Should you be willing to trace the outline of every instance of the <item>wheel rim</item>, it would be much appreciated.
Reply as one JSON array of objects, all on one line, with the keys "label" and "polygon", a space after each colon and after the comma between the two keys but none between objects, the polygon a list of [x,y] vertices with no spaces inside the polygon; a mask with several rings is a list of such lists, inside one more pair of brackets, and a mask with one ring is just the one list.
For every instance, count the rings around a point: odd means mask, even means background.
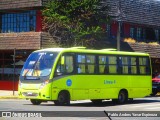
[{"label": "wheel rim", "polygon": [[119,101],[122,102],[126,101],[125,100],[125,97],[124,93],[120,93],[119,97]]},{"label": "wheel rim", "polygon": [[121,104],[126,102],[128,98],[127,99],[127,95],[126,92],[122,91],[120,91],[118,98],[118,102]]},{"label": "wheel rim", "polygon": [[70,103],[70,99],[69,94],[65,92],[61,92],[59,95],[58,99],[59,105],[69,105]]},{"label": "wheel rim", "polygon": [[65,103],[65,99],[64,95],[60,95],[58,99],[59,103]]}]

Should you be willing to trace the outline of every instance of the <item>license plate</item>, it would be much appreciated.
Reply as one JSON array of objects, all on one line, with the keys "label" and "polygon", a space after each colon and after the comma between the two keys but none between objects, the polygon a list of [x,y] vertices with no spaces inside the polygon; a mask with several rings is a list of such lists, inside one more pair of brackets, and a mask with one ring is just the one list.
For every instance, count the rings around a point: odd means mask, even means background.
[{"label": "license plate", "polygon": [[31,92],[26,93],[29,95],[30,95],[34,94]]}]

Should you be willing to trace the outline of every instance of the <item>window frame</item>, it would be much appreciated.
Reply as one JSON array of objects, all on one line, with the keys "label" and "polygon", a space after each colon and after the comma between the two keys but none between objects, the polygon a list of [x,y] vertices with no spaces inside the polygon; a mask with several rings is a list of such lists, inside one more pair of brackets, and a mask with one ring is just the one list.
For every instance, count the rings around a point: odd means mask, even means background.
[{"label": "window frame", "polygon": [[[104,54],[88,53],[82,53],[70,52],[66,52],[60,56],[59,61],[61,61],[61,57],[64,55],[65,56],[72,56],[73,58],[73,71],[70,73],[63,73],[63,75],[150,75],[151,73],[151,65],[149,56],[142,56],[128,55],[112,54]],[[113,65],[116,66],[116,73],[100,73],[100,65],[104,65],[109,68],[109,67]],[[100,64],[99,58],[102,56],[108,57],[108,61],[109,59],[109,57],[112,56],[116,58],[116,63],[114,64],[109,64],[109,60],[107,64],[106,62],[103,64],[104,63]],[[88,66],[89,65],[94,65],[94,72],[90,73],[86,72],[86,66]],[[94,56],[94,62],[92,63],[87,63],[87,58],[86,56]],[[146,58],[146,59],[148,63],[145,65],[140,65],[140,61],[138,60],[141,58]],[[78,55],[85,56],[85,60],[85,61],[81,63],[79,62],[78,61]],[[84,67],[85,71],[83,73],[79,73],[78,70],[79,65],[84,65]],[[146,66],[146,73],[142,74],[140,72],[140,67],[142,66]],[[123,59],[121,58],[126,57],[127,61],[125,64],[122,64],[122,61],[121,63],[120,58]],[[124,73],[123,71],[123,67],[127,67],[127,71],[129,72]],[[135,64],[130,63],[133,61],[130,59],[135,59]],[[132,71],[132,67],[134,67],[136,68],[133,68],[133,71],[135,70],[137,72],[133,72]],[[57,69],[58,64],[58,62],[56,67]]]},{"label": "window frame", "polygon": [[[37,12],[36,10],[27,10],[29,11],[21,12],[13,13],[9,13],[1,14],[0,17],[1,21],[0,28],[0,33],[4,33],[17,32],[23,32],[36,31],[36,18],[37,20],[36,16]],[[32,30],[30,29],[31,27],[31,25],[33,29]],[[32,19],[30,19],[30,16],[32,16]]]},{"label": "window frame", "polygon": [[[96,73],[97,69],[96,70],[97,62],[96,64],[97,59],[96,54],[84,53],[76,53],[75,58],[75,63],[76,61],[75,65],[77,69],[76,68],[76,73],[79,74],[96,74],[97,72]],[[79,60],[78,59],[78,55],[85,56],[85,62],[83,63],[78,62]],[[87,60],[87,56],[94,56],[94,63],[88,63]],[[94,72],[90,73],[85,71],[89,71],[88,69],[88,65],[94,65]],[[78,67],[79,69],[79,65],[84,65],[85,72],[84,70],[84,72],[80,73],[79,72]]]},{"label": "window frame", "polygon": [[[141,56],[125,55],[116,55],[112,54],[114,55],[110,54],[100,54],[102,55],[98,55],[98,65],[97,69],[98,67],[98,72],[96,73],[104,75],[103,74],[111,75],[113,74],[120,75],[150,75],[151,73],[150,58],[147,56]],[[108,64],[110,63],[107,64],[106,63],[104,64],[99,64],[99,57],[102,56],[106,56],[104,57],[109,56],[113,56],[117,57],[117,64],[115,64],[113,65],[117,65],[117,73],[108,73],[110,72],[106,73],[100,73],[99,66],[101,65],[105,65],[109,67],[109,66],[113,64]],[[140,61],[138,60],[141,58],[146,58],[146,59],[148,63],[144,64],[146,65],[140,65]],[[141,72],[140,74],[140,67],[143,66],[141,67],[145,66],[144,67],[146,66],[146,73],[142,74]],[[127,59],[128,59],[126,64],[123,64],[121,60],[120,59],[124,58],[122,57],[127,57]],[[134,66],[131,62],[132,57],[133,58],[135,58],[136,62],[136,63]],[[136,72],[137,73],[130,72],[132,71],[132,67],[137,67],[135,68]],[[127,69],[128,72],[124,73],[123,68],[126,67],[127,67],[128,71]]]},{"label": "window frame", "polygon": [[[61,55],[58,59],[58,61],[56,65],[55,71],[54,72],[55,76],[67,75],[71,75],[75,74],[75,55],[74,54],[76,53],[65,53],[61,54]],[[64,72],[59,71],[58,73],[57,71],[58,67],[60,66],[60,71],[62,67],[62,66],[60,62],[61,62],[62,56],[72,56],[73,58],[73,68],[72,72],[68,73],[64,71]]]}]

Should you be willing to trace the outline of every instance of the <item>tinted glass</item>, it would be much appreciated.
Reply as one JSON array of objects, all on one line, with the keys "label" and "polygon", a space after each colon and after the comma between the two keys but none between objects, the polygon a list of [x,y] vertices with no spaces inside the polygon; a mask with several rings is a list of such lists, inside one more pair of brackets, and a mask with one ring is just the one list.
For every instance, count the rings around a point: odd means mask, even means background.
[{"label": "tinted glass", "polygon": [[22,70],[21,75],[22,76],[48,76],[51,72],[52,67],[55,59],[57,55],[57,53],[49,52],[35,52],[37,53],[32,53],[28,58]]}]

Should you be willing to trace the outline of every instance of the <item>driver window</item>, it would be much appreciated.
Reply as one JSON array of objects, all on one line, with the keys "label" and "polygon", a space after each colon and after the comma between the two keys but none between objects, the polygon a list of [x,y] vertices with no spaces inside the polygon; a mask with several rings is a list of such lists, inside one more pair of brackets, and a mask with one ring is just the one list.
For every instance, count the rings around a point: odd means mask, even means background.
[{"label": "driver window", "polygon": [[73,56],[71,55],[62,55],[57,65],[56,70],[57,75],[63,75],[61,74],[65,75],[63,74],[69,74],[73,72]]}]

